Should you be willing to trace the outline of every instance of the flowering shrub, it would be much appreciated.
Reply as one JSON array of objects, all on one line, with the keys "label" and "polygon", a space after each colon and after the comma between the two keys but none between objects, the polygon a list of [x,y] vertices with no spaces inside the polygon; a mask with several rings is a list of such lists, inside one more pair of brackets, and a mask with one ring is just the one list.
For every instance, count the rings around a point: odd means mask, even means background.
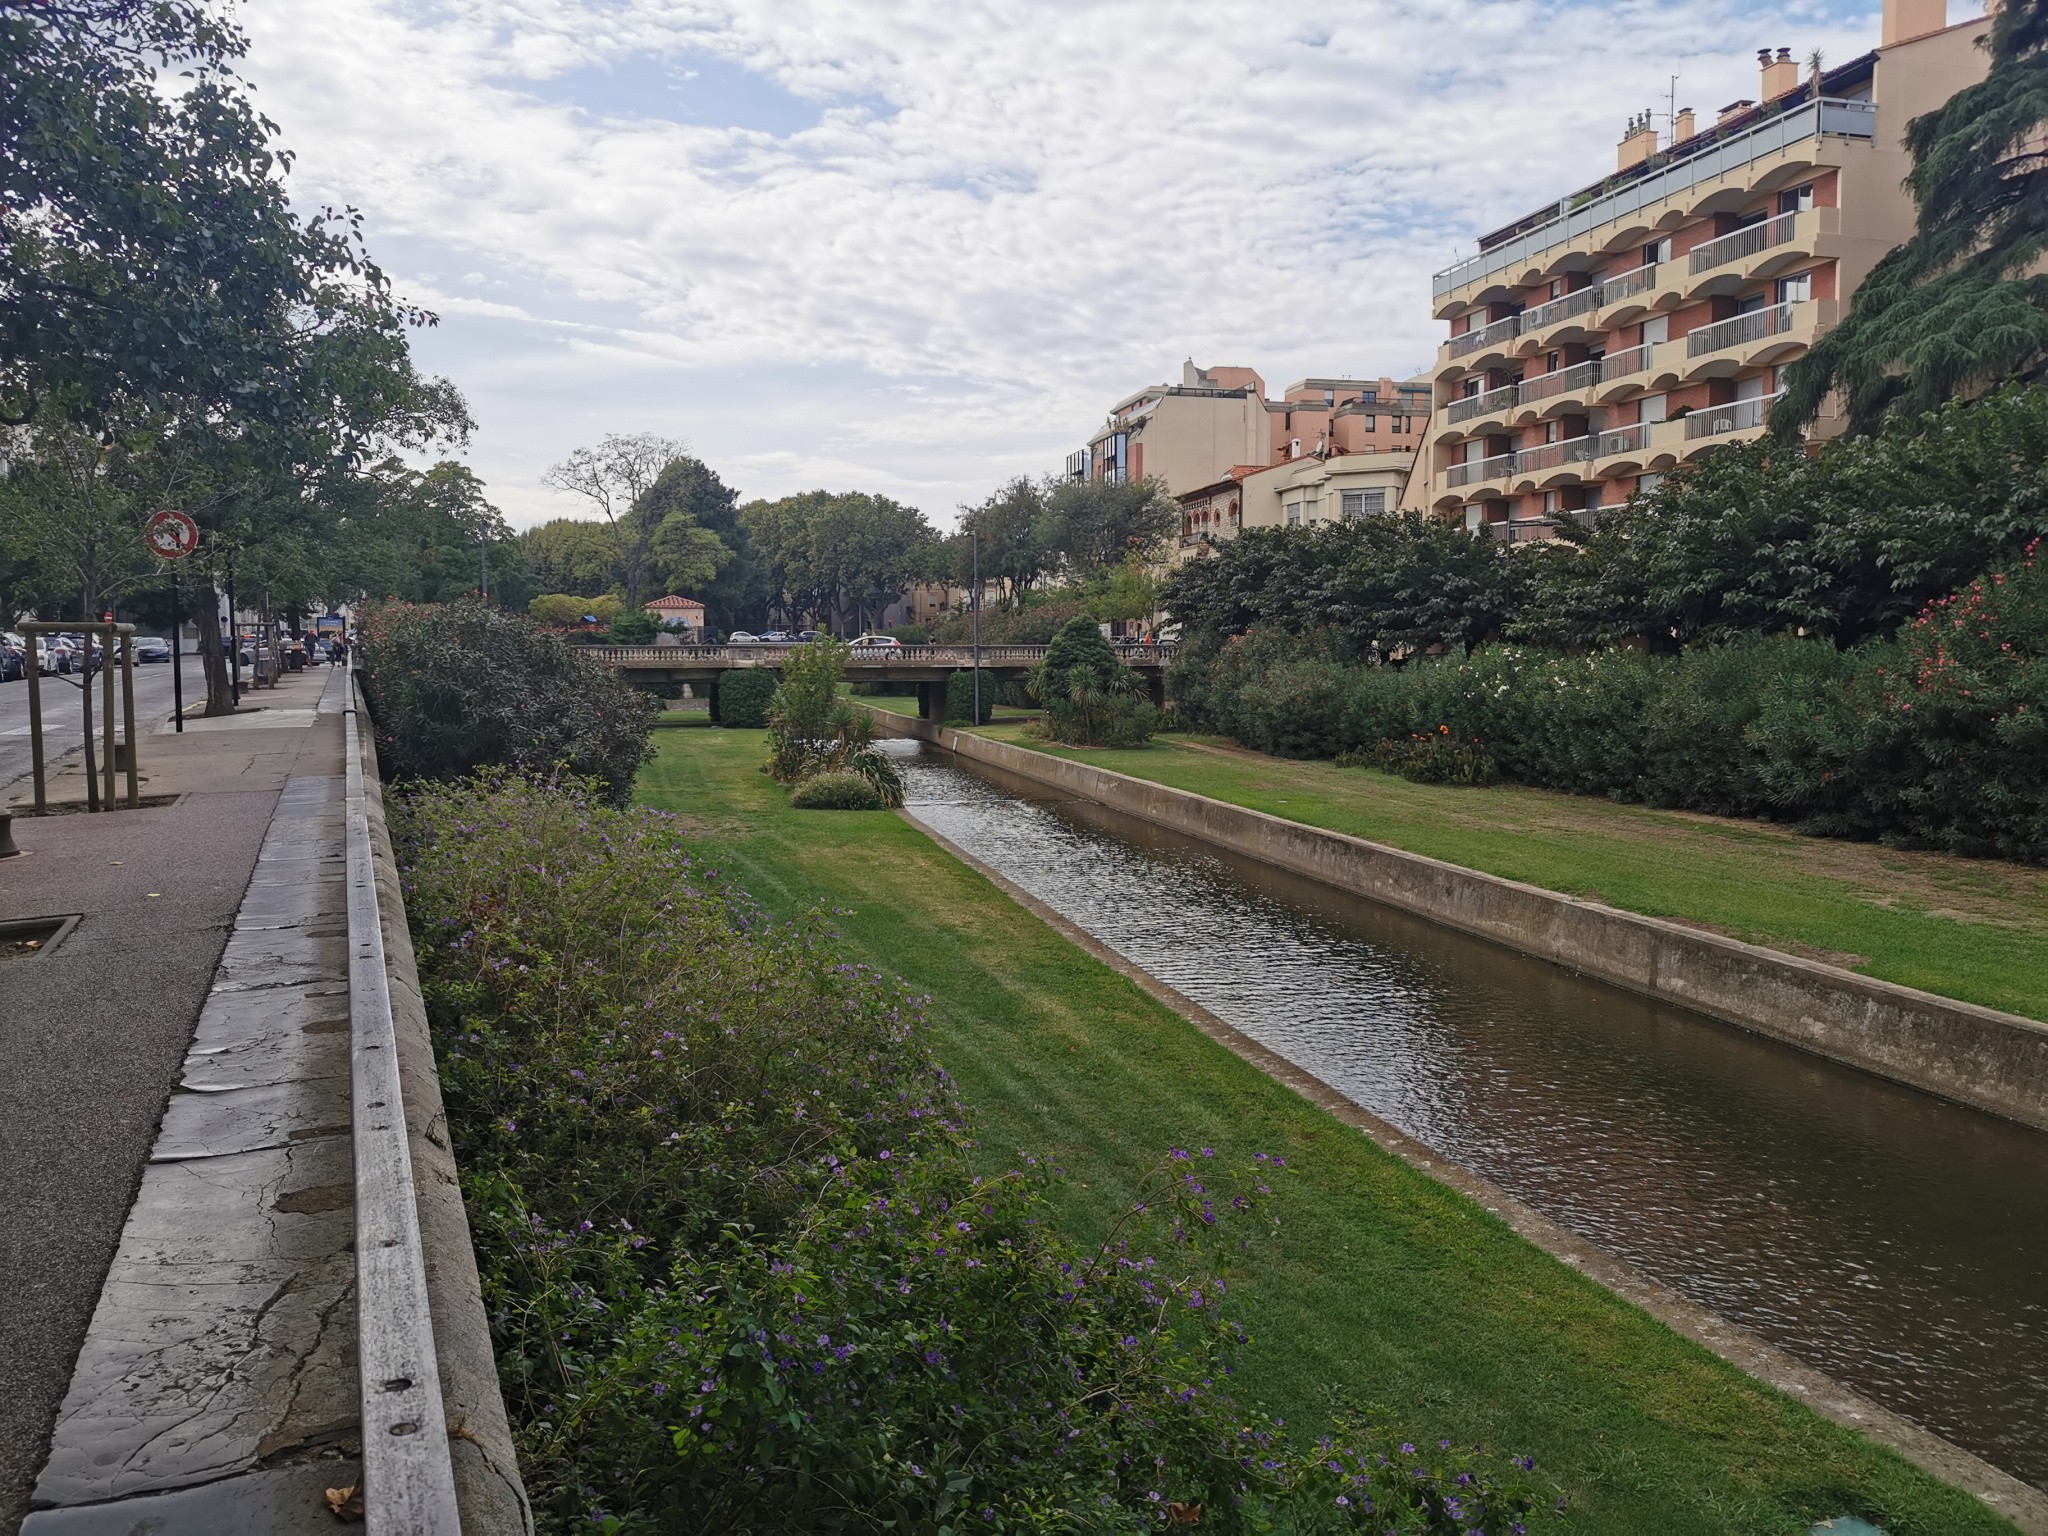
[{"label": "flowering shrub", "polygon": [[967,1114],[931,1052],[918,998],[872,971],[840,961],[822,923],[777,924],[691,857],[671,817],[605,808],[582,794],[501,778],[423,791],[402,808],[397,828],[425,990],[523,1473],[544,1531],[1145,1531],[1190,1524],[1221,1532],[1521,1532],[1539,1507],[1530,1467],[1435,1442],[1420,1450],[1353,1416],[1331,1438],[1305,1445],[1232,1395],[1231,1260],[1255,1223],[1273,1158],[1233,1171],[1204,1149],[1166,1154],[1108,1238],[1090,1249],[1063,1236],[1046,1195],[1059,1175],[1033,1163],[990,1177],[974,1170]]},{"label": "flowering shrub", "polygon": [[[1401,740],[1389,739],[1379,742],[1364,760],[1379,768],[1414,782],[1466,785],[1486,785],[1498,779],[1498,765],[1476,740],[1461,740],[1450,735],[1448,726],[1440,726],[1436,733],[1418,733]],[[1359,753],[1341,755],[1337,761],[1361,761]]]},{"label": "flowering shrub", "polygon": [[386,604],[368,610],[361,621],[369,696],[379,753],[397,778],[454,779],[492,765],[544,776],[564,772],[596,778],[615,802],[629,797],[639,767],[647,758],[655,702],[526,617],[471,601],[438,605]]}]

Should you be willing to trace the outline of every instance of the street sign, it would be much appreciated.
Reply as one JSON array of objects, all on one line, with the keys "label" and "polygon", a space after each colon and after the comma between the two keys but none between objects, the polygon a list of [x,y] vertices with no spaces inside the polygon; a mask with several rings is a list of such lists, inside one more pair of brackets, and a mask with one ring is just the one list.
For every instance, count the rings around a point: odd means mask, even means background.
[{"label": "street sign", "polygon": [[145,528],[145,542],[152,553],[162,559],[175,560],[185,558],[195,551],[199,537],[199,527],[188,514],[173,510],[160,510],[150,517]]}]

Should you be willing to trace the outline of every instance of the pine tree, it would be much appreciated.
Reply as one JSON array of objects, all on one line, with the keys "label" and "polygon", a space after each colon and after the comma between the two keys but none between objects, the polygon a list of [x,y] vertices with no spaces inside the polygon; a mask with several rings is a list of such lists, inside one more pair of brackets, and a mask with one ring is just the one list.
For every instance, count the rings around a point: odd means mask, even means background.
[{"label": "pine tree", "polygon": [[1995,17],[1989,43],[1991,65],[1986,78],[1907,126],[1904,140],[1914,163],[1906,184],[1917,205],[1917,232],[1878,263],[1863,283],[1845,320],[1787,371],[1784,397],[1772,415],[1773,428],[1790,432],[1812,421],[1830,392],[1840,391],[1854,431],[1869,432],[1890,411],[1925,412],[1958,397],[1971,397],[2007,379],[2048,374],[2048,275],[2035,270],[2048,246],[2048,0],[2008,0]]}]

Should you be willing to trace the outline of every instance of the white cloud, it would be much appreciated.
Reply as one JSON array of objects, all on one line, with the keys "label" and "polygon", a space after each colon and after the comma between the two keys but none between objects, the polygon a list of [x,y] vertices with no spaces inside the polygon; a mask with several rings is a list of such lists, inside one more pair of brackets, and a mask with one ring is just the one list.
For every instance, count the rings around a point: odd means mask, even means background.
[{"label": "white cloud", "polygon": [[1875,5],[1746,0],[1330,0],[1306,9],[1256,0],[777,0],[449,0],[430,6],[386,0],[271,3],[245,13],[255,42],[248,72],[297,155],[300,200],[356,204],[399,287],[442,312],[419,354],[465,389],[483,425],[470,458],[519,521],[561,510],[537,482],[547,463],[609,429],[679,432],[748,495],[831,484],[910,495],[938,520],[1012,473],[1053,468],[1123,393],[1176,372],[1180,359],[1256,365],[1272,385],[1311,373],[1407,371],[1432,354],[1428,277],[1476,236],[1605,172],[1624,117],[1662,100],[1670,72],[1702,114],[1755,90],[1755,48],[1768,44],[1845,60],[1875,40]]}]

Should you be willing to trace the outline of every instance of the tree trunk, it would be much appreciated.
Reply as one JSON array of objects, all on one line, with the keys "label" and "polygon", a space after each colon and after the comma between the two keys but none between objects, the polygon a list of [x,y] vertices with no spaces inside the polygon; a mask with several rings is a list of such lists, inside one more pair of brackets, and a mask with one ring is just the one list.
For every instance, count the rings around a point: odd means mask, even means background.
[{"label": "tree trunk", "polygon": [[226,653],[221,640],[219,614],[220,594],[210,579],[197,584],[204,598],[205,618],[196,624],[201,659],[206,681],[207,700],[204,715],[209,718],[232,714],[235,709]]}]

